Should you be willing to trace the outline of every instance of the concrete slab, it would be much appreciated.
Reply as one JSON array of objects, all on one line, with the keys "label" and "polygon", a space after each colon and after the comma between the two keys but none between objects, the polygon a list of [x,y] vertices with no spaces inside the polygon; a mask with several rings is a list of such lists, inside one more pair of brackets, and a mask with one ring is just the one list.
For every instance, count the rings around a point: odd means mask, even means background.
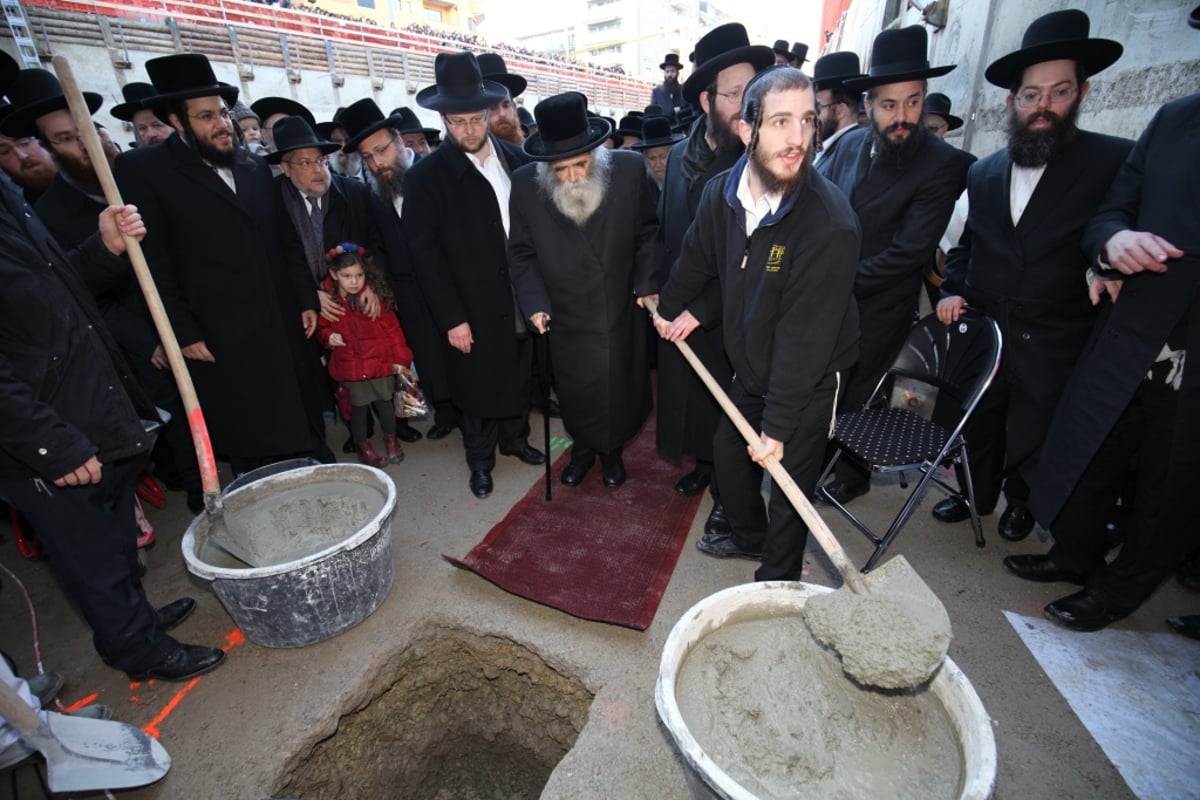
[{"label": "concrete slab", "polygon": [[[754,564],[742,560],[718,561],[693,548],[710,505],[704,501],[653,624],[645,633],[580,620],[511,595],[443,561],[441,553],[463,556],[543,474],[541,470],[501,456],[495,472],[496,493],[481,501],[470,496],[459,436],[406,445],[407,461],[389,468],[400,494],[395,524],[396,583],[387,601],[361,625],[332,640],[297,650],[274,650],[237,642],[222,667],[192,684],[132,684],[99,662],[86,627],[57,589],[45,564],[21,561],[11,546],[0,546],[0,560],[26,584],[37,613],[43,664],[66,675],[65,703],[90,697],[113,706],[117,719],[155,727],[174,761],[171,773],[159,785],[121,795],[132,798],[266,798],[315,741],[334,733],[339,717],[382,692],[408,642],[431,625],[444,625],[508,638],[527,647],[556,669],[577,676],[595,695],[587,724],[548,782],[542,798],[650,798],[672,800],[689,796],[680,765],[657,721],[653,698],[661,649],[674,622],[696,601],[727,586],[752,580]],[[892,549],[904,555],[947,606],[956,634],[949,653],[971,680],[992,717],[999,753],[998,798],[1082,798],[1104,800],[1132,797],[1130,789],[1004,617],[1004,611],[1039,617],[1042,605],[1071,591],[1069,586],[1031,584],[1009,576],[999,563],[1006,554],[1044,550],[1037,538],[1011,545],[995,535],[996,516],[985,519],[988,547],[976,549],[968,523],[944,525],[931,521],[928,509],[940,496],[935,488]],[[237,630],[214,596],[187,576],[178,545],[190,517],[181,493],[172,493],[166,510],[148,510],[160,541],[149,554],[145,582],[152,601],[161,604],[187,593],[200,598],[200,609],[176,632],[181,640],[218,646],[236,639]],[[27,605],[12,580],[0,572],[0,645],[27,674],[35,669]],[[1161,632],[1165,616],[1197,612],[1198,599],[1171,581],[1139,612],[1114,628]],[[895,484],[881,484],[854,505],[878,523],[899,509],[903,494]],[[869,552],[866,541],[832,510],[821,511],[857,563],[864,563]],[[810,551],[807,581],[833,586],[833,572],[823,557]],[[569,501],[570,490],[555,483],[555,502]],[[330,444],[340,446],[344,433],[331,429]],[[25,774],[18,785],[32,787],[32,776]]]}]

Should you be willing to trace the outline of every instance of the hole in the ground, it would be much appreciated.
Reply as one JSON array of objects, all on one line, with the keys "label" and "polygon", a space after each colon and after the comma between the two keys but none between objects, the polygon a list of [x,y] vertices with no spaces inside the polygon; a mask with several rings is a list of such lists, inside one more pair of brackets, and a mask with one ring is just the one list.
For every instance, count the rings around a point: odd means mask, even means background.
[{"label": "hole in the ground", "polygon": [[375,700],[341,718],[334,735],[318,743],[282,781],[274,794],[317,800],[322,798],[385,797],[442,800],[519,800],[539,797],[555,765],[571,749],[586,720],[593,695],[578,679],[551,666],[530,649],[503,638],[454,629],[429,628],[408,645],[395,663],[394,680]]}]

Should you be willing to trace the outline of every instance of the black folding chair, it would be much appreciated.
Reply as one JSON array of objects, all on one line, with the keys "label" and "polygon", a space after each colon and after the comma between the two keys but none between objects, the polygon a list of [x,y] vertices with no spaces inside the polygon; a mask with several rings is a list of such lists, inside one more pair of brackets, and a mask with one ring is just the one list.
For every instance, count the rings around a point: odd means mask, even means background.
[{"label": "black folding chair", "polygon": [[[817,483],[822,486],[840,458],[848,456],[874,472],[901,472],[901,487],[909,487],[903,471],[919,468],[923,475],[888,529],[881,537],[822,488],[818,490],[824,500],[840,510],[876,547],[862,571],[872,570],[912,514],[931,480],[968,504],[977,547],[985,544],[976,504],[963,429],[999,369],[1002,346],[1001,332],[994,320],[984,314],[967,310],[957,322],[945,326],[932,313],[915,324],[894,364],[882,378],[862,410],[838,415],[831,440],[836,450]],[[939,466],[960,465],[966,495],[937,476]]]}]

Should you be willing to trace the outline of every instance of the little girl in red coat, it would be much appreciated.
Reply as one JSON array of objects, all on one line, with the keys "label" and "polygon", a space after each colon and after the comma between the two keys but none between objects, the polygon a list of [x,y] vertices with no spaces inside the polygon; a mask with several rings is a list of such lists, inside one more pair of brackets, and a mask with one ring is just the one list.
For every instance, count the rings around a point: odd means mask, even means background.
[{"label": "little girl in red coat", "polygon": [[[347,389],[351,406],[350,430],[361,462],[376,467],[402,461],[404,454],[396,434],[396,421],[393,407],[394,375],[411,369],[413,356],[393,309],[394,299],[388,282],[374,266],[365,248],[352,243],[343,243],[327,252],[331,293],[346,311],[336,322],[319,317],[318,339],[330,352],[328,367],[331,377]],[[382,458],[372,446],[367,434],[367,425],[372,408],[379,420],[387,453]],[[359,308],[359,295],[368,285],[379,298],[381,310],[377,319],[372,319]]]}]

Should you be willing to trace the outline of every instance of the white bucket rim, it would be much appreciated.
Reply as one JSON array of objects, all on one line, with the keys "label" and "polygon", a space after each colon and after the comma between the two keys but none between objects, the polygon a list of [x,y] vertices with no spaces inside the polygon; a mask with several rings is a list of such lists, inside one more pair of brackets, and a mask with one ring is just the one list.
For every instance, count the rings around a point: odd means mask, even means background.
[{"label": "white bucket rim", "polygon": [[[676,697],[676,679],[668,670],[668,664],[682,665],[685,657],[704,636],[727,622],[730,615],[716,616],[714,610],[725,606],[729,599],[754,595],[766,608],[772,600],[788,600],[797,610],[808,597],[833,591],[831,587],[791,581],[764,581],[733,586],[703,598],[684,613],[674,625],[665,643],[655,690],[655,702],[660,717],[685,761],[714,784],[713,788],[728,800],[761,800],[747,790],[712,760],[693,736],[679,709]],[[952,692],[959,696],[966,711],[985,723],[971,734],[976,736],[975,747],[970,750],[963,743],[968,732],[959,729],[957,718],[947,710],[962,747],[964,780],[958,800],[987,800],[993,793],[997,765],[995,741],[991,720],[973,686],[948,655],[931,681],[930,687],[944,704],[946,694]]]}]

